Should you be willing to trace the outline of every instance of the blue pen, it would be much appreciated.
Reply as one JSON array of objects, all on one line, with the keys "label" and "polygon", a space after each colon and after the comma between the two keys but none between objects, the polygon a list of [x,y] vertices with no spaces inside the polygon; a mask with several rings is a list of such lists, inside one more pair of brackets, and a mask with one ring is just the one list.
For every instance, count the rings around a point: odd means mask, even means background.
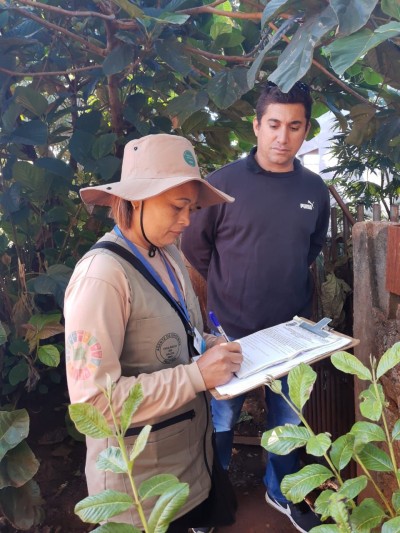
[{"label": "blue pen", "polygon": [[212,322],[217,329],[220,334],[224,337],[227,342],[230,342],[230,340],[227,335],[223,329],[216,316],[211,310],[209,313],[209,316]]}]

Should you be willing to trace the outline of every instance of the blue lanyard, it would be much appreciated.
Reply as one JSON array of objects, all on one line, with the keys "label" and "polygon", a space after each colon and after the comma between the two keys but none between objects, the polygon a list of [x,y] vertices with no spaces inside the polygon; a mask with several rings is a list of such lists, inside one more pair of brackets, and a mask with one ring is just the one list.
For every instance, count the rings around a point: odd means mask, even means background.
[{"label": "blue lanyard", "polygon": [[[123,235],[119,227],[115,224],[114,229],[115,233],[124,240],[134,254],[157,282],[174,301],[175,299],[166,286],[159,275],[134,244]],[[163,252],[159,250],[162,259],[164,263],[171,281],[173,285],[179,300],[178,306],[181,312],[193,330],[189,313],[187,309],[186,304],[175,275],[165,257]]]}]

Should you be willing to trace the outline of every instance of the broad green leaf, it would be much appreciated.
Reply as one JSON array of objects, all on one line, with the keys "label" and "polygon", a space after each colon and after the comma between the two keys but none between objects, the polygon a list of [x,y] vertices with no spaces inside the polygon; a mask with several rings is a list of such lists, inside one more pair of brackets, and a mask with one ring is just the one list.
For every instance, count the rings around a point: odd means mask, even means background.
[{"label": "broad green leaf", "polygon": [[360,421],[355,423],[349,432],[355,436],[355,447],[357,448],[358,444],[365,444],[369,442],[382,442],[386,440],[385,434],[382,428],[376,424],[369,422]]},{"label": "broad green leaf", "polygon": [[132,3],[128,0],[112,0],[112,2],[121,8],[132,18],[140,18],[145,17],[144,12],[138,7],[134,4]]},{"label": "broad green leaf", "polygon": [[349,522],[349,511],[345,500],[342,495],[335,492],[331,495],[330,502],[330,512],[331,516],[341,531],[351,533]]},{"label": "broad green leaf", "polygon": [[300,9],[302,2],[295,2],[292,0],[271,0],[267,3],[262,15],[261,26],[263,28],[265,24],[270,21],[288,8],[292,8],[297,5]]},{"label": "broad green leaf", "polygon": [[348,35],[354,33],[365,25],[370,17],[373,10],[377,4],[377,0],[362,0],[361,2],[356,0],[330,0],[330,3],[338,18],[339,24],[337,33],[340,35]]},{"label": "broad green leaf", "polygon": [[393,368],[400,363],[400,342],[397,342],[383,354],[379,361],[376,372],[377,379],[381,378],[385,373]]},{"label": "broad green leaf", "polygon": [[162,40],[157,40],[155,43],[155,48],[160,58],[168,64],[172,68],[184,76],[186,76],[190,74],[192,70],[192,66],[190,57],[185,50],[183,45],[174,37]]},{"label": "broad green leaf", "polygon": [[92,147],[92,154],[93,158],[97,160],[102,158],[107,155],[113,152],[115,142],[117,138],[115,133],[107,133],[96,138],[96,139]]},{"label": "broad green leaf", "polygon": [[393,471],[393,466],[388,454],[373,444],[369,443],[358,454],[359,458],[367,469],[370,470],[384,472],[389,472]]},{"label": "broad green leaf", "polygon": [[[1,507],[2,515],[6,516],[17,530],[29,530],[33,525],[38,525],[41,519],[40,506],[44,503],[41,497],[38,484],[32,479],[21,487],[17,488],[13,487],[7,487],[1,490]],[[23,505],[23,512],[20,511]]]},{"label": "broad green leaf", "polygon": [[351,522],[354,531],[361,533],[369,533],[374,528],[380,525],[386,515],[383,510],[377,502],[371,498],[366,498],[353,510],[351,517]]},{"label": "broad green leaf", "polygon": [[398,516],[396,517],[391,519],[386,522],[382,525],[381,533],[398,533],[400,530],[400,517]]},{"label": "broad green leaf", "polygon": [[1,321],[0,322],[0,346],[1,346],[7,342],[7,334],[5,329]]},{"label": "broad green leaf", "polygon": [[48,102],[46,98],[40,93],[32,88],[28,86],[24,87],[20,85],[15,88],[14,97],[17,103],[25,108],[38,117],[44,115],[46,111],[48,106]]},{"label": "broad green leaf", "polygon": [[392,432],[392,439],[393,441],[400,440],[400,420],[397,420],[394,425]]},{"label": "broad green leaf", "polygon": [[10,486],[15,487],[20,487],[26,484],[37,472],[39,468],[39,463],[26,441],[22,441],[15,447],[8,451],[0,463],[0,489]]},{"label": "broad green leaf", "polygon": [[128,524],[113,522],[108,522],[93,530],[92,529],[92,533],[142,533],[142,530]]},{"label": "broad green leaf", "polygon": [[396,512],[396,514],[399,514],[400,508],[400,490],[397,490],[393,492],[391,500],[392,502],[393,507]]},{"label": "broad green leaf", "polygon": [[127,510],[133,506],[133,500],[128,494],[113,490],[106,490],[102,492],[85,498],[76,504],[74,511],[81,519],[82,521],[95,524],[108,519],[121,513]]},{"label": "broad green leaf", "polygon": [[382,386],[379,383],[377,386],[378,391],[376,391],[373,385],[370,385],[369,388],[361,392],[359,396],[360,400],[360,405],[359,405],[361,413],[364,417],[374,421],[378,421],[381,417],[383,408],[385,401],[384,394]]},{"label": "broad green leaf", "polygon": [[[63,304],[65,291],[72,273],[72,268],[62,264],[53,264],[48,267],[46,273],[38,276],[30,283],[28,283],[29,288],[34,292],[38,294],[52,294],[60,307],[62,308]],[[63,333],[63,327],[59,323],[58,325],[61,329],[57,333]],[[53,334],[56,334],[55,330]]]},{"label": "broad green leaf", "polygon": [[104,156],[100,159],[96,160],[93,166],[93,172],[100,175],[104,181],[110,180],[119,169],[121,165],[121,160],[116,157],[111,155]]},{"label": "broad green leaf", "polygon": [[178,120],[178,124],[182,124],[195,113],[205,108],[209,101],[207,93],[204,91],[200,91],[188,90],[171,100],[167,106],[167,112],[172,119]]},{"label": "broad green leaf", "polygon": [[163,23],[167,23],[179,25],[183,25],[190,17],[190,15],[181,14],[175,13],[163,13],[160,17],[156,19],[159,22]]},{"label": "broad green leaf", "polygon": [[327,489],[320,493],[316,500],[314,504],[316,512],[320,515],[322,519],[329,517],[330,515],[329,506],[330,508],[330,498],[333,493],[334,495],[334,491],[330,489]]},{"label": "broad green leaf", "polygon": [[16,385],[26,381],[29,375],[29,367],[28,363],[24,360],[22,360],[13,367],[8,374],[8,380],[11,385]]},{"label": "broad green leaf", "polygon": [[400,3],[396,0],[382,0],[380,4],[380,6],[383,12],[398,20],[400,20]]},{"label": "broad green leaf", "polygon": [[281,380],[277,380],[275,379],[268,383],[268,387],[272,390],[271,391],[278,394],[282,392],[282,384]]},{"label": "broad green leaf", "polygon": [[278,66],[268,78],[271,81],[277,84],[283,92],[288,92],[298,80],[302,79],[310,69],[313,58],[314,48],[324,36],[334,28],[337,24],[337,19],[335,14],[331,7],[327,6],[324,10],[313,15],[308,16],[304,24],[301,24],[291,41],[280,55],[278,61]]},{"label": "broad green leaf", "polygon": [[186,483],[180,483],[172,487],[162,495],[158,499],[149,517],[148,524],[150,531],[156,531],[159,533],[163,533],[167,531],[169,525],[173,518],[186,501],[189,495],[189,485]]},{"label": "broad green leaf", "polygon": [[38,119],[35,119],[28,122],[25,122],[20,125],[13,131],[11,139],[13,143],[20,144],[41,146],[47,144],[48,133],[48,129],[45,123]]},{"label": "broad green leaf", "polygon": [[123,43],[124,44],[119,45],[112,49],[105,59],[102,65],[103,71],[105,75],[110,76],[122,72],[128,65],[132,63],[135,55],[135,48],[127,44]]},{"label": "broad green leaf", "polygon": [[370,68],[364,68],[362,72],[365,82],[370,85],[376,85],[380,84],[384,82],[384,77],[377,73],[377,72]]},{"label": "broad green leaf", "polygon": [[[50,314],[36,314],[31,317],[28,323],[32,325],[39,331],[41,331],[47,327],[55,325],[60,326],[59,322],[61,318],[61,313],[52,313]],[[62,332],[63,330],[62,328],[61,330],[57,330],[57,332]]]},{"label": "broad green leaf", "polygon": [[212,79],[208,82],[207,89],[209,96],[218,107],[222,109],[226,109],[240,99],[241,96],[246,93],[249,89],[247,82],[247,70],[241,67],[237,67],[235,68],[221,71],[215,74]]},{"label": "broad green leaf", "polygon": [[168,490],[173,486],[179,483],[179,479],[175,476],[171,474],[161,474],[152,477],[142,482],[138,490],[139,496],[142,500],[152,497],[161,495]]},{"label": "broad green leaf", "polygon": [[14,179],[17,183],[22,185],[22,189],[26,189],[29,193],[31,200],[35,202],[44,202],[48,196],[51,184],[53,180],[47,177],[45,171],[25,161],[18,161],[13,165],[12,174]]},{"label": "broad green leaf", "polygon": [[143,400],[143,394],[142,387],[141,383],[136,383],[133,388],[130,389],[128,396],[123,403],[121,410],[120,421],[122,434],[125,435],[126,431],[132,423],[132,418],[138,407]]},{"label": "broad green leaf", "polygon": [[[340,529],[339,526],[331,524],[326,524],[328,525],[322,525],[314,527],[310,532],[313,533],[347,533]],[[351,533],[350,530],[349,533]]]},{"label": "broad green leaf", "polygon": [[341,495],[346,497],[350,499],[354,499],[366,487],[368,483],[368,479],[364,474],[355,478],[351,479],[345,481],[343,485],[339,488],[338,493]]},{"label": "broad green leaf", "polygon": [[331,356],[331,361],[334,366],[339,370],[348,374],[352,374],[357,376],[360,380],[372,380],[372,375],[369,369],[362,364],[355,356],[344,351],[338,351]]},{"label": "broad green leaf", "polygon": [[113,433],[104,416],[92,405],[86,403],[70,404],[68,408],[71,418],[79,432],[80,432],[89,437],[97,439],[105,438],[113,436]]},{"label": "broad green leaf", "polygon": [[337,74],[341,75],[360,58],[364,56],[369,51],[388,39],[395,37],[400,33],[400,24],[396,22],[391,23],[381,26],[373,32],[366,27],[353,34],[343,38],[335,40],[329,45],[325,49],[330,56],[331,65]]},{"label": "broad green leaf", "polygon": [[295,406],[300,410],[302,409],[309,398],[316,380],[317,376],[316,372],[308,364],[301,363],[290,371],[288,376],[289,394],[290,399]]},{"label": "broad green leaf", "polygon": [[322,465],[314,464],[310,465],[307,465],[298,472],[297,473],[288,475],[284,477],[281,483],[281,490],[285,497],[294,503],[299,503],[313,490],[332,477],[334,476],[329,469]]},{"label": "broad green leaf", "polygon": [[151,431],[151,425],[146,425],[141,431],[137,437],[135,441],[134,445],[130,454],[130,460],[132,461],[136,459],[139,454],[143,451],[146,445],[149,434]]},{"label": "broad green leaf", "polygon": [[78,162],[84,165],[91,160],[91,155],[92,147],[95,142],[96,138],[94,134],[82,130],[76,129],[72,135],[69,141],[69,149],[72,157]]},{"label": "broad green leaf", "polygon": [[304,446],[307,442],[311,435],[307,428],[301,426],[290,424],[283,426],[279,426],[271,430],[266,431],[262,436],[261,445],[268,451],[280,455],[285,455],[297,448]]},{"label": "broad green leaf", "polygon": [[60,362],[60,355],[59,351],[56,346],[52,345],[46,345],[44,346],[40,346],[38,350],[38,357],[40,361],[44,364],[49,367],[57,367]]},{"label": "broad green leaf", "polygon": [[99,455],[96,461],[96,467],[101,470],[111,471],[115,473],[128,473],[128,466],[125,464],[121,450],[117,447],[108,447],[107,449],[102,451]]},{"label": "broad green leaf", "polygon": [[329,448],[331,444],[331,440],[329,436],[324,433],[318,434],[320,435],[311,436],[307,442],[306,447],[306,453],[318,457],[323,456]]},{"label": "broad green leaf", "polygon": [[73,172],[72,168],[63,161],[59,159],[52,157],[42,157],[37,159],[34,164],[39,168],[44,169],[51,173],[66,179],[66,180],[70,180],[73,176]]},{"label": "broad green leaf", "polygon": [[337,469],[341,470],[349,463],[351,459],[353,454],[354,442],[355,438],[354,435],[347,434],[340,437],[332,443],[330,454],[331,459],[334,465]]}]

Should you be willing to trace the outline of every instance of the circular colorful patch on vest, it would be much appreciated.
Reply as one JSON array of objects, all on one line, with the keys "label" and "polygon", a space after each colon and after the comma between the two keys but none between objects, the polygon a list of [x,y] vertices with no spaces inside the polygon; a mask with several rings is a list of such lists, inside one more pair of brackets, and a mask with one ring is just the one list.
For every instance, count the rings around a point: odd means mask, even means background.
[{"label": "circular colorful patch on vest", "polygon": [[196,161],[194,156],[190,150],[185,150],[184,154],[183,155],[184,159],[190,166],[195,167],[196,165]]},{"label": "circular colorful patch on vest", "polygon": [[161,338],[158,342],[156,346],[156,355],[159,361],[164,364],[170,364],[177,360],[181,352],[181,340],[178,334],[174,333],[168,333]]},{"label": "circular colorful patch on vest", "polygon": [[89,379],[96,369],[100,366],[102,358],[102,351],[101,346],[97,339],[88,332],[81,330],[70,333],[66,341],[66,362],[67,370],[74,379],[83,381]]}]

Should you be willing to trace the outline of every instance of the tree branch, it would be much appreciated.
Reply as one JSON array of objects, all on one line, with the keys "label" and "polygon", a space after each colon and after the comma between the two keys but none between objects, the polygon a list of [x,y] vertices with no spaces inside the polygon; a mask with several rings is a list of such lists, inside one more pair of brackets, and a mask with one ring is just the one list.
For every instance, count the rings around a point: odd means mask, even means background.
[{"label": "tree branch", "polygon": [[59,76],[63,75],[74,74],[75,72],[79,72],[92,70],[97,68],[101,68],[101,65],[97,64],[91,66],[72,68],[65,71],[54,71],[32,72],[22,72],[12,71],[6,68],[0,67],[0,71],[11,76],[24,77],[28,77],[51,76]]},{"label": "tree branch", "polygon": [[18,3],[53,12],[66,16],[73,17],[95,17],[107,20],[111,20],[115,19],[115,14],[107,15],[102,13],[90,11],[73,11],[67,10],[37,1],[31,0],[18,0]]},{"label": "tree branch", "polygon": [[197,14],[208,13],[222,16],[235,19],[256,20],[261,20],[262,16],[262,12],[244,13],[246,12],[233,11],[235,12],[229,11],[219,10],[209,6],[209,5],[175,11],[179,13],[191,15]]},{"label": "tree branch", "polygon": [[208,58],[219,60],[223,60],[227,62],[239,62],[243,63],[248,62],[246,63],[253,61],[254,59],[253,57],[239,56],[228,56],[221,54],[216,54],[202,50],[203,49],[194,48],[188,45],[184,45],[184,49],[196,55],[201,55]]},{"label": "tree branch", "polygon": [[47,21],[22,8],[16,7],[11,6],[10,8],[18,12],[22,16],[28,18],[49,29],[55,32],[61,33],[67,36],[74,41],[80,42],[83,46],[92,52],[103,57],[107,56],[105,50],[94,45],[78,35],[62,27]]}]

